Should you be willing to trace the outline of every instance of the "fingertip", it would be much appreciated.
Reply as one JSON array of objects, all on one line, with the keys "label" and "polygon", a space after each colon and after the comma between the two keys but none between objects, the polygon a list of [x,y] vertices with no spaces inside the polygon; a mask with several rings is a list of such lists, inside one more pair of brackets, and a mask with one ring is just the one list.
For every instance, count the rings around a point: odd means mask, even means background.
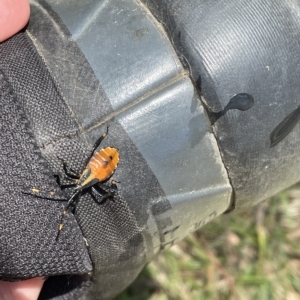
[{"label": "fingertip", "polygon": [[25,27],[28,22],[30,14],[30,6],[28,0],[12,0],[8,1],[4,0],[0,0],[0,42],[4,41]]},{"label": "fingertip", "polygon": [[14,282],[10,282],[0,281],[0,285],[1,295],[4,296],[4,299],[9,299],[26,300],[30,299],[31,300],[36,300],[38,297],[42,288],[44,282],[44,278],[42,277],[38,277],[34,278],[22,281]]},{"label": "fingertip", "polygon": [[15,299],[20,299],[20,300],[24,298],[25,299],[37,299],[39,295],[41,290],[44,283],[44,278],[42,277],[37,277],[35,278],[34,278],[23,281],[18,282],[19,285],[18,286],[16,289],[16,294],[18,298]]}]

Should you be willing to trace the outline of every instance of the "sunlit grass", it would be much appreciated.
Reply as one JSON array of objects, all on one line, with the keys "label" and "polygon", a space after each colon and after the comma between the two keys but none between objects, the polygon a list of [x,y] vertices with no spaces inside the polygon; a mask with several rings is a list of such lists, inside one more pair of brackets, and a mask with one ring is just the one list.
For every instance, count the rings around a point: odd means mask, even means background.
[{"label": "sunlit grass", "polygon": [[219,217],[172,248],[161,253],[146,267],[135,282],[116,299],[119,300],[158,300],[239,299],[279,299],[300,300],[300,185],[293,187],[258,205],[248,212],[231,213]]}]

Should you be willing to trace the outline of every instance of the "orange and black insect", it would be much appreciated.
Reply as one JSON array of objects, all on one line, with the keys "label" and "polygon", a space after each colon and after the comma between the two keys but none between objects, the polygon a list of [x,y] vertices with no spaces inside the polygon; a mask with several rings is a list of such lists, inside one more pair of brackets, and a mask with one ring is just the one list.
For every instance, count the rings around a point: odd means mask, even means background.
[{"label": "orange and black insect", "polygon": [[[117,148],[109,147],[96,151],[100,144],[107,135],[108,133],[108,126],[106,131],[96,142],[89,157],[87,158],[85,167],[81,175],[76,174],[76,172],[67,166],[66,162],[63,160],[63,166],[67,179],[74,180],[73,184],[64,185],[60,184],[59,176],[57,177],[59,185],[62,189],[74,187],[74,191],[68,200],[64,208],[58,230],[56,241],[63,227],[63,219],[69,210],[74,210],[83,191],[90,191],[92,196],[97,203],[99,203],[110,197],[113,197],[117,190],[116,181],[112,180],[110,184],[105,184],[115,171],[119,161],[119,151]],[[98,201],[93,195],[93,193],[99,196]]]}]

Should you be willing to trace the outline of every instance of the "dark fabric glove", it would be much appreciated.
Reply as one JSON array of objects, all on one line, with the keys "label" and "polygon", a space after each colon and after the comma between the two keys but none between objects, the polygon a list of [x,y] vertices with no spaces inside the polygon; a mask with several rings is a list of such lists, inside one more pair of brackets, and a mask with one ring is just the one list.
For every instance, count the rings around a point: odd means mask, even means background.
[{"label": "dark fabric glove", "polygon": [[[229,3],[205,1],[144,1],[145,6],[135,1],[114,2],[102,7],[99,1],[90,1],[84,5],[76,1],[31,1],[31,18],[27,29],[0,45],[0,133],[1,137],[0,256],[0,275],[2,280],[16,280],[48,275],[39,299],[110,299],[127,286],[158,250],[169,247],[226,210],[249,207],[299,180],[299,106],[298,95],[300,22],[298,5],[291,6],[288,1],[236,1]],[[72,194],[72,188],[61,190],[57,177],[66,183],[63,160],[77,173],[81,174],[95,142],[106,130],[108,124],[109,132],[100,147],[117,147],[120,152],[120,162],[112,178],[117,181],[118,190],[112,199],[97,203],[88,192],[83,193],[74,212],[63,217],[63,228],[56,239],[65,203]]]}]

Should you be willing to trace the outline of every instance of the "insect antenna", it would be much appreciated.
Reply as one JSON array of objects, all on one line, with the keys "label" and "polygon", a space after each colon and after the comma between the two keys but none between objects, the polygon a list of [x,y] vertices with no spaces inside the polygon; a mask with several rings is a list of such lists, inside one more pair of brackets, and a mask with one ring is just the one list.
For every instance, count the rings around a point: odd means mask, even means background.
[{"label": "insect antenna", "polygon": [[65,216],[67,213],[66,207],[62,212],[60,222],[58,227],[58,231],[56,236],[55,241],[58,241],[58,239],[60,235],[61,231],[63,227],[63,220]]},{"label": "insect antenna", "polygon": [[51,197],[45,197],[47,196],[37,194],[37,192],[41,192],[40,191],[36,189],[31,189],[34,191],[30,192],[26,192],[22,191],[20,192],[25,195],[29,195],[34,197],[47,200],[58,201],[67,201],[67,199],[63,198],[58,198],[52,197],[55,195],[51,193],[53,192],[50,192],[50,196],[53,196]]},{"label": "insect antenna", "polygon": [[70,209],[74,209],[75,208],[77,203],[80,198],[82,191],[83,190],[76,190],[68,201],[61,215],[60,223],[58,227],[58,231],[56,236],[55,241],[58,241],[58,239],[62,230],[64,225],[63,222],[64,218]]}]

